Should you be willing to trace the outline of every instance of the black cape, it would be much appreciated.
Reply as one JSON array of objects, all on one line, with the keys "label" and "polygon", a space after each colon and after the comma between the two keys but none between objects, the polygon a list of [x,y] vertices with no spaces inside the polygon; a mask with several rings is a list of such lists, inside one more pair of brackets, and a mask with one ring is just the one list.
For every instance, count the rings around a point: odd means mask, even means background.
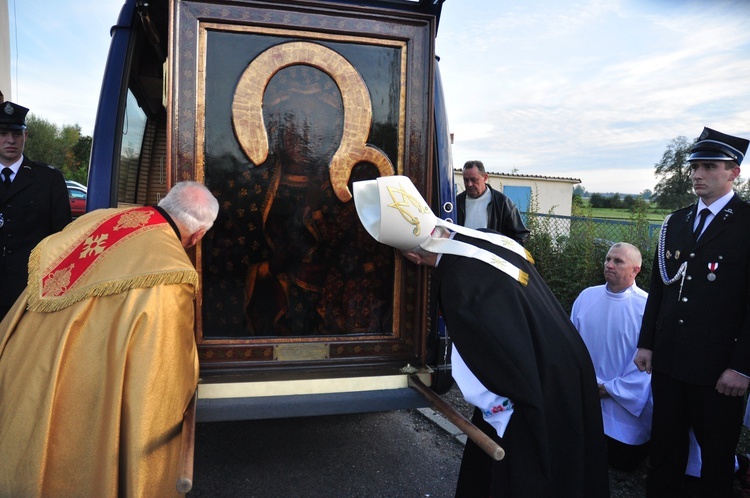
[{"label": "black cape", "polygon": [[[450,336],[470,370],[492,392],[510,398],[514,404],[514,412],[503,438],[498,438],[496,432],[490,433],[506,450],[505,460],[492,464],[492,496],[557,496],[594,497],[609,496],[606,447],[594,368],[584,343],[555,297],[531,264],[512,252],[484,241],[456,234],[455,239],[478,246],[496,254],[528,273],[530,282],[525,286],[480,260],[446,254],[442,256],[434,274],[442,311]],[[468,450],[461,467],[482,466],[487,463],[466,461]],[[462,486],[468,486],[459,479],[459,496]]]}]

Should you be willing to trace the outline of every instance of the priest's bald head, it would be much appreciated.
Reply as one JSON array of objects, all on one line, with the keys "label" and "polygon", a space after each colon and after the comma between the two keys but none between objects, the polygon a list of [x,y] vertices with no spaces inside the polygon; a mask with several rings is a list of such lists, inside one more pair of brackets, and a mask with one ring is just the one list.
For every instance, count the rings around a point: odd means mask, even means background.
[{"label": "priest's bald head", "polygon": [[205,185],[194,181],[183,181],[175,184],[165,197],[157,204],[170,215],[180,231],[181,243],[185,249],[195,246],[212,226],[218,214],[219,208],[218,202]]}]

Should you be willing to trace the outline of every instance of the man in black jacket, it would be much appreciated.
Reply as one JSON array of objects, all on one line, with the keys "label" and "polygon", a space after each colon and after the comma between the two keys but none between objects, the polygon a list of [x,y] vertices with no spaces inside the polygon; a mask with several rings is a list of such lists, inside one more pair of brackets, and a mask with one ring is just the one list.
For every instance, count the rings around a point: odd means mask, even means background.
[{"label": "man in black jacket", "polygon": [[[454,341],[453,375],[467,400],[482,410],[486,427],[481,429],[507,451],[503,460],[478,465],[471,480],[459,480],[456,495],[468,497],[547,497],[556,496],[600,498],[609,496],[606,450],[598,392],[593,366],[585,345],[563,309],[534,268],[532,257],[520,244],[493,231],[476,231],[437,219],[409,179],[401,175],[353,183],[354,201],[358,215],[367,231],[377,240],[398,249],[414,264],[434,267],[433,284],[437,292],[443,317]],[[463,467],[474,457],[464,452]],[[447,230],[457,232],[450,238]]]},{"label": "man in black jacket", "polygon": [[11,102],[0,103],[0,320],[5,316],[27,284],[29,256],[33,248],[45,237],[61,230],[72,220],[67,187],[62,173],[52,166],[30,160],[23,152],[27,136],[25,119],[28,109]]},{"label": "man in black jacket", "polygon": [[457,224],[475,229],[486,228],[494,230],[523,244],[528,237],[529,233],[522,220],[520,213],[512,201],[502,193],[493,189],[487,184],[488,176],[481,161],[474,160],[465,162],[463,169],[463,179],[466,189],[457,196]]},{"label": "man in black jacket", "polygon": [[744,396],[748,388],[750,368],[750,207],[732,191],[733,182],[740,174],[740,166],[748,147],[749,141],[705,128],[688,157],[694,191],[699,197],[698,203],[672,213],[664,221],[653,266],[649,294],[642,323],[635,362],[641,371],[652,373],[654,408],[647,494],[654,497],[682,496],[683,477],[688,451],[688,430],[692,426],[702,454],[700,486],[704,496],[732,496],[734,452],[741,428]]}]

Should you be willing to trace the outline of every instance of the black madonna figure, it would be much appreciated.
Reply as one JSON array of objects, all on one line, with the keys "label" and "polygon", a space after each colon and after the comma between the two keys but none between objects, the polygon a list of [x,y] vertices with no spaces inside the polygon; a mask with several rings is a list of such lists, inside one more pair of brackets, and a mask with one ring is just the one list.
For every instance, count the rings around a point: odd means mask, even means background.
[{"label": "black madonna figure", "polygon": [[[249,266],[246,278],[244,297],[245,327],[248,335],[294,336],[363,333],[380,333],[388,328],[392,309],[388,304],[392,290],[392,253],[372,244],[359,226],[352,202],[342,202],[334,192],[329,167],[344,135],[344,103],[338,87],[327,74],[311,66],[297,65],[279,70],[270,80],[263,95],[263,115],[269,143],[269,156],[258,169],[267,171],[269,184],[262,203],[262,246],[266,246],[268,257]],[[379,172],[371,165],[363,163],[351,169],[352,180],[375,177]]]}]

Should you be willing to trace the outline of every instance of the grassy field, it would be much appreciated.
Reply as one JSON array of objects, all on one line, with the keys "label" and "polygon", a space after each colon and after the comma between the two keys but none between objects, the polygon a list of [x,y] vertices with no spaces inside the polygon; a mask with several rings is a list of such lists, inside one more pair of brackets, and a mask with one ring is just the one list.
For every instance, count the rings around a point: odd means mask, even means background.
[{"label": "grassy field", "polygon": [[[584,210],[583,216],[590,216],[594,218],[625,220],[631,219],[631,212],[627,209],[592,208],[590,208],[588,198],[583,198]],[[665,217],[670,211],[653,207],[649,207],[647,213],[647,219],[652,223],[661,223]]]}]

